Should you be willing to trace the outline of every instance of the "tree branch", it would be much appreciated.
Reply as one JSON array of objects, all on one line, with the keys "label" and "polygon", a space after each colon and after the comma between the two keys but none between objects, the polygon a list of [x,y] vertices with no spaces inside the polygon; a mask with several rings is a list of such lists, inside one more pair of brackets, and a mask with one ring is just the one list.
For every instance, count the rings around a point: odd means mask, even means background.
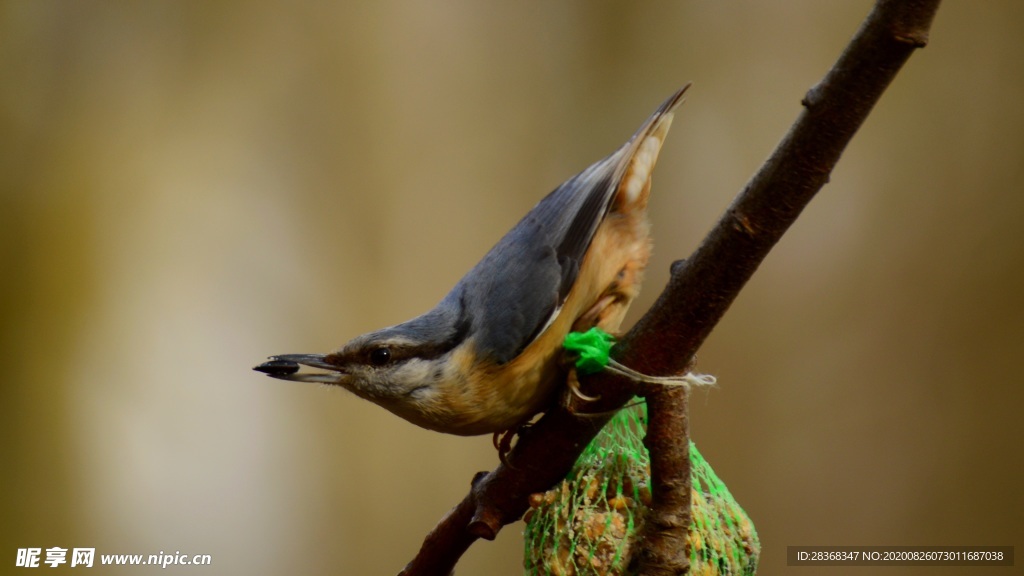
[{"label": "tree branch", "polygon": [[[628,364],[653,375],[672,363],[671,357],[652,357],[652,350],[668,356],[678,353],[677,363],[688,362],[768,253],[828,179],[844,149],[914,49],[926,46],[931,23],[940,0],[880,0],[825,78],[808,92],[802,102],[805,109],[778,147],[729,208],[692,258],[678,266],[661,298],[632,332],[660,335],[660,346],[647,350],[651,366]],[[689,438],[680,438],[674,443],[653,427],[656,423],[672,417],[658,414],[660,409],[674,410],[685,431],[686,391],[656,391],[648,397],[651,426],[648,442],[652,460],[653,521],[646,524],[637,554],[639,574],[684,574],[689,562],[685,550],[672,547],[686,539],[690,522]],[[675,396],[662,408],[665,395]]]},{"label": "tree branch", "polygon": [[[650,310],[620,342],[614,352],[619,362],[652,376],[679,374],[687,369],[695,353],[765,257],[827,180],[839,157],[878,99],[915,48],[923,47],[940,0],[879,0],[836,64],[819,84],[808,91],[802,102],[804,111],[769,159],[753,177],[689,260],[674,266],[670,282]],[[580,417],[579,412],[599,413],[619,408],[641,389],[604,371],[584,381],[588,395],[600,395],[598,402],[554,408],[523,436],[509,455],[509,464],[475,478],[469,494],[428,535],[418,555],[401,573],[408,576],[449,574],[463,553],[478,538],[493,539],[502,526],[518,520],[528,507],[528,495],[546,490],[566,476],[579,454],[611,415]],[[658,392],[649,394],[651,426],[648,442],[652,448],[653,514],[667,521],[653,523],[638,552],[641,574],[685,573],[686,552],[678,550],[689,524],[689,468],[685,435],[663,445],[657,439],[671,436],[679,423],[685,431],[685,392]]]},{"label": "tree branch", "polygon": [[684,387],[650,387],[645,395],[648,409],[648,425],[644,442],[650,454],[652,503],[631,562],[637,573],[653,576],[686,574],[690,565],[688,550],[686,545],[691,521],[691,474],[687,408],[688,390]]}]

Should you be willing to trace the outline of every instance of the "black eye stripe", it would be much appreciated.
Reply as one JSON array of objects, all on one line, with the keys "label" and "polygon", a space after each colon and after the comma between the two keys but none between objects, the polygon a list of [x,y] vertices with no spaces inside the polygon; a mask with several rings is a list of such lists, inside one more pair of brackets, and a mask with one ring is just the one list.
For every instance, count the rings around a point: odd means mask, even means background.
[{"label": "black eye stripe", "polygon": [[423,349],[401,345],[383,344],[378,344],[363,352],[365,361],[371,365],[378,367],[382,367],[396,364],[414,358],[424,358]]},{"label": "black eye stripe", "polygon": [[[355,350],[346,354],[352,361],[376,367],[390,366],[413,359],[433,360],[446,354],[461,341],[457,338],[453,338],[440,343],[418,344],[412,344],[406,341],[391,341],[383,340],[372,344],[368,343]],[[465,330],[461,330],[456,336],[461,336]]]}]

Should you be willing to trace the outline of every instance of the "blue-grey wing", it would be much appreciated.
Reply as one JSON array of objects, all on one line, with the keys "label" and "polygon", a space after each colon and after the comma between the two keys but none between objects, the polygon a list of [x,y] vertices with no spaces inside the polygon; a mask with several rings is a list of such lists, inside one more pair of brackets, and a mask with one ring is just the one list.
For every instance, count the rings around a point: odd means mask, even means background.
[{"label": "blue-grey wing", "polygon": [[583,256],[607,207],[610,186],[606,177],[594,182],[578,176],[561,186],[544,199],[513,228],[456,287],[464,308],[470,312],[473,320],[470,330],[477,344],[477,352],[500,363],[512,360],[542,331],[575,282]]},{"label": "blue-grey wing", "polygon": [[596,231],[604,217],[639,141],[661,117],[673,110],[681,102],[682,89],[668,99],[644,124],[628,143],[614,153],[565,182],[543,199],[466,275],[446,298],[451,306],[461,308],[471,320],[468,329],[477,344],[477,353],[499,363],[508,362],[520,354],[552,321],[575,283],[580,267]]}]

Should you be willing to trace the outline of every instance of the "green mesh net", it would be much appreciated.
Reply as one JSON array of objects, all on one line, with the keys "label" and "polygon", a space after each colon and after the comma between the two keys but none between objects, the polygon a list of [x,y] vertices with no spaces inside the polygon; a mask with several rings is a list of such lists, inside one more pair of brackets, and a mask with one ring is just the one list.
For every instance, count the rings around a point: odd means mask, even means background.
[{"label": "green mesh net", "polygon": [[[646,405],[641,401],[631,407],[621,410],[582,453],[566,480],[546,493],[533,495],[525,519],[525,569],[529,576],[630,575],[627,569],[631,552],[651,501],[649,455],[642,442],[646,419]],[[753,523],[691,442],[690,455],[692,471],[692,521],[687,542],[691,560],[690,575],[746,575],[755,573],[760,547]]]}]

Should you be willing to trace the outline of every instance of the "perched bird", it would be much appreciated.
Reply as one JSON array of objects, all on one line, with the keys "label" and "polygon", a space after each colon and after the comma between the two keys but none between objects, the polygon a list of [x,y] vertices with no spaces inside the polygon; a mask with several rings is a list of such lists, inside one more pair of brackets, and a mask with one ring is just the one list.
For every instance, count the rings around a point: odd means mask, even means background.
[{"label": "perched bird", "polygon": [[[359,336],[329,354],[292,354],[275,356],[253,369],[279,379],[338,385],[424,428],[459,435],[474,435],[514,430],[551,405],[569,369],[563,358],[562,342],[569,331],[583,331],[595,326],[614,334],[638,291],[651,250],[650,228],[646,211],[654,165],[687,85],[662,104],[625,145],[556,188],[544,198],[482,258],[431,311],[406,322]],[[300,365],[323,371],[299,373]]]}]

